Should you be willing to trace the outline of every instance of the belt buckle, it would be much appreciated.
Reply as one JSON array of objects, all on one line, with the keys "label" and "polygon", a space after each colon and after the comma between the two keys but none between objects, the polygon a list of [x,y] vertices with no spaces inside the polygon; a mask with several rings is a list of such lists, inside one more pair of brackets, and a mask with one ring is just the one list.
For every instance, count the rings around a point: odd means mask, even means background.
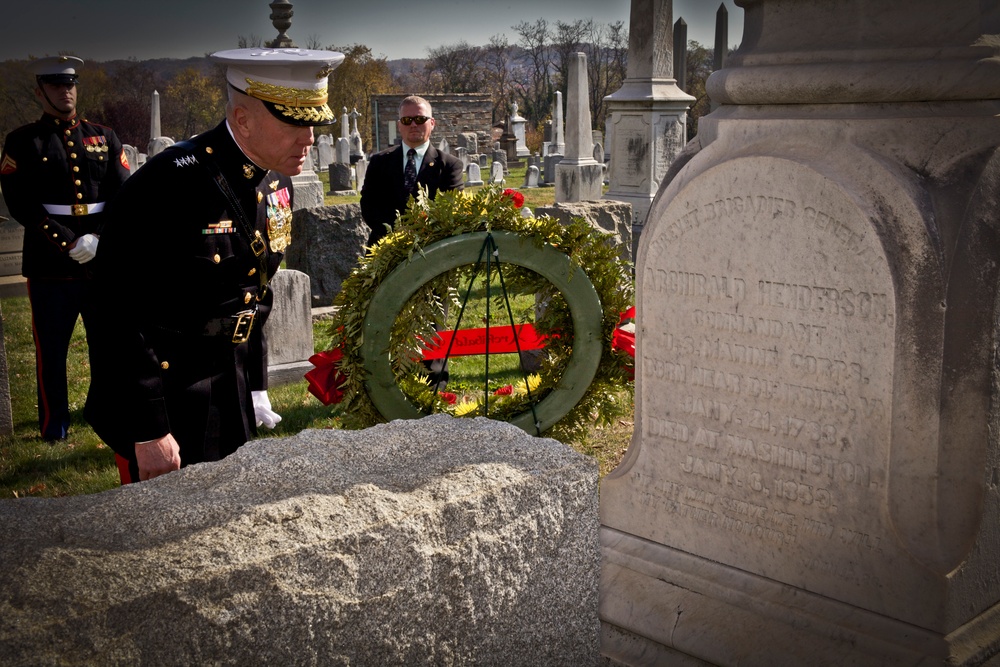
[{"label": "belt buckle", "polygon": [[256,256],[258,257],[264,253],[266,249],[266,245],[261,235],[259,230],[255,230],[255,237],[251,243],[251,248]]},{"label": "belt buckle", "polygon": [[71,211],[73,216],[81,216],[88,215],[89,209],[87,204],[72,204],[71,207]]},{"label": "belt buckle", "polygon": [[255,319],[256,311],[251,310],[238,313],[236,315],[237,320],[233,331],[232,342],[238,344],[246,342],[248,339]]}]

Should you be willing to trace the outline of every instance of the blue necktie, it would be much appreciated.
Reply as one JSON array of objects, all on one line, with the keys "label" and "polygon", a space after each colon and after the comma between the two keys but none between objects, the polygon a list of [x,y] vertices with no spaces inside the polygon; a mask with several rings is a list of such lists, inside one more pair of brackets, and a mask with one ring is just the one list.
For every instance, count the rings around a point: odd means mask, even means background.
[{"label": "blue necktie", "polygon": [[407,160],[404,171],[404,190],[408,193],[412,193],[416,183],[416,172],[415,159],[416,153],[415,149],[410,148],[407,153]]}]

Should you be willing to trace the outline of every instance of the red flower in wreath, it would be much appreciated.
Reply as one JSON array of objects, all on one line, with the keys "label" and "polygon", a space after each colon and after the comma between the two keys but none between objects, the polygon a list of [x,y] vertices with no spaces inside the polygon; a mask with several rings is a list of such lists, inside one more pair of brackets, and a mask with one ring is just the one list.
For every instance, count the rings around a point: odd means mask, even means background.
[{"label": "red flower in wreath", "polygon": [[453,393],[449,392],[439,392],[438,396],[446,403],[450,405],[454,405],[457,400],[457,395]]},{"label": "red flower in wreath", "polygon": [[523,206],[524,202],[524,196],[517,190],[508,188],[503,191],[501,195],[508,197],[513,201],[515,208],[519,209]]},{"label": "red flower in wreath", "polygon": [[513,385],[506,385],[499,388],[494,391],[494,395],[500,396],[507,395],[512,395],[513,391]]}]

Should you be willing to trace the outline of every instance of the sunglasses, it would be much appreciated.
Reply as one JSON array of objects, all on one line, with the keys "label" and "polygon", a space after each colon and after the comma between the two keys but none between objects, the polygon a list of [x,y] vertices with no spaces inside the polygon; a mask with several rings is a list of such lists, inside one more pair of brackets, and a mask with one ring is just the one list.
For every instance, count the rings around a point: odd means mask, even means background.
[{"label": "sunglasses", "polygon": [[415,122],[417,125],[421,125],[425,124],[429,120],[433,118],[425,116],[419,115],[417,116],[409,116],[401,117],[398,121],[404,125],[404,126],[408,126]]}]

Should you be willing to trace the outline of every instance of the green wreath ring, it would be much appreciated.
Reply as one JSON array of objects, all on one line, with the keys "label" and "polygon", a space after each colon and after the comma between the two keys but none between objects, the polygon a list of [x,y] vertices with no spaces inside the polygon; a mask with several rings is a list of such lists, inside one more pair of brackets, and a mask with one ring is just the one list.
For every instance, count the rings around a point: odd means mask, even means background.
[{"label": "green wreath ring", "polygon": [[508,421],[532,434],[547,430],[575,407],[592,382],[601,360],[601,302],[585,272],[578,266],[573,266],[568,256],[549,245],[535,246],[530,239],[510,232],[498,231],[468,233],[441,240],[427,247],[410,262],[397,266],[376,290],[364,321],[364,340],[361,351],[368,375],[364,386],[379,412],[388,419],[423,417],[425,413],[406,396],[400,388],[390,363],[390,333],[398,315],[411,296],[432,279],[454,268],[475,263],[490,233],[500,249],[499,260],[532,270],[550,282],[565,298],[572,314],[573,330],[573,351],[561,376],[553,389],[534,408],[513,416]]},{"label": "green wreath ring", "polygon": [[[629,354],[611,345],[621,314],[633,303],[631,264],[621,259],[608,237],[578,219],[567,225],[547,216],[536,218],[522,215],[519,192],[488,186],[471,193],[456,191],[439,193],[433,201],[423,192],[411,202],[389,233],[365,255],[344,282],[333,303],[337,308],[329,329],[336,357],[336,385],[344,426],[361,429],[390,419],[422,417],[434,410],[462,415],[431,392],[406,360],[419,356],[418,323],[430,320],[430,311],[408,310],[404,319],[399,312],[422,300],[414,296],[433,291],[429,284],[455,268],[474,263],[488,233],[498,243],[501,262],[526,268],[563,296],[534,326],[540,333],[573,332],[548,338],[535,407],[527,411],[524,397],[506,397],[490,404],[489,417],[511,422],[533,434],[543,431],[558,438],[580,436],[596,423],[607,424],[631,411],[633,360]],[[410,400],[414,390],[425,393],[418,401]]]}]

